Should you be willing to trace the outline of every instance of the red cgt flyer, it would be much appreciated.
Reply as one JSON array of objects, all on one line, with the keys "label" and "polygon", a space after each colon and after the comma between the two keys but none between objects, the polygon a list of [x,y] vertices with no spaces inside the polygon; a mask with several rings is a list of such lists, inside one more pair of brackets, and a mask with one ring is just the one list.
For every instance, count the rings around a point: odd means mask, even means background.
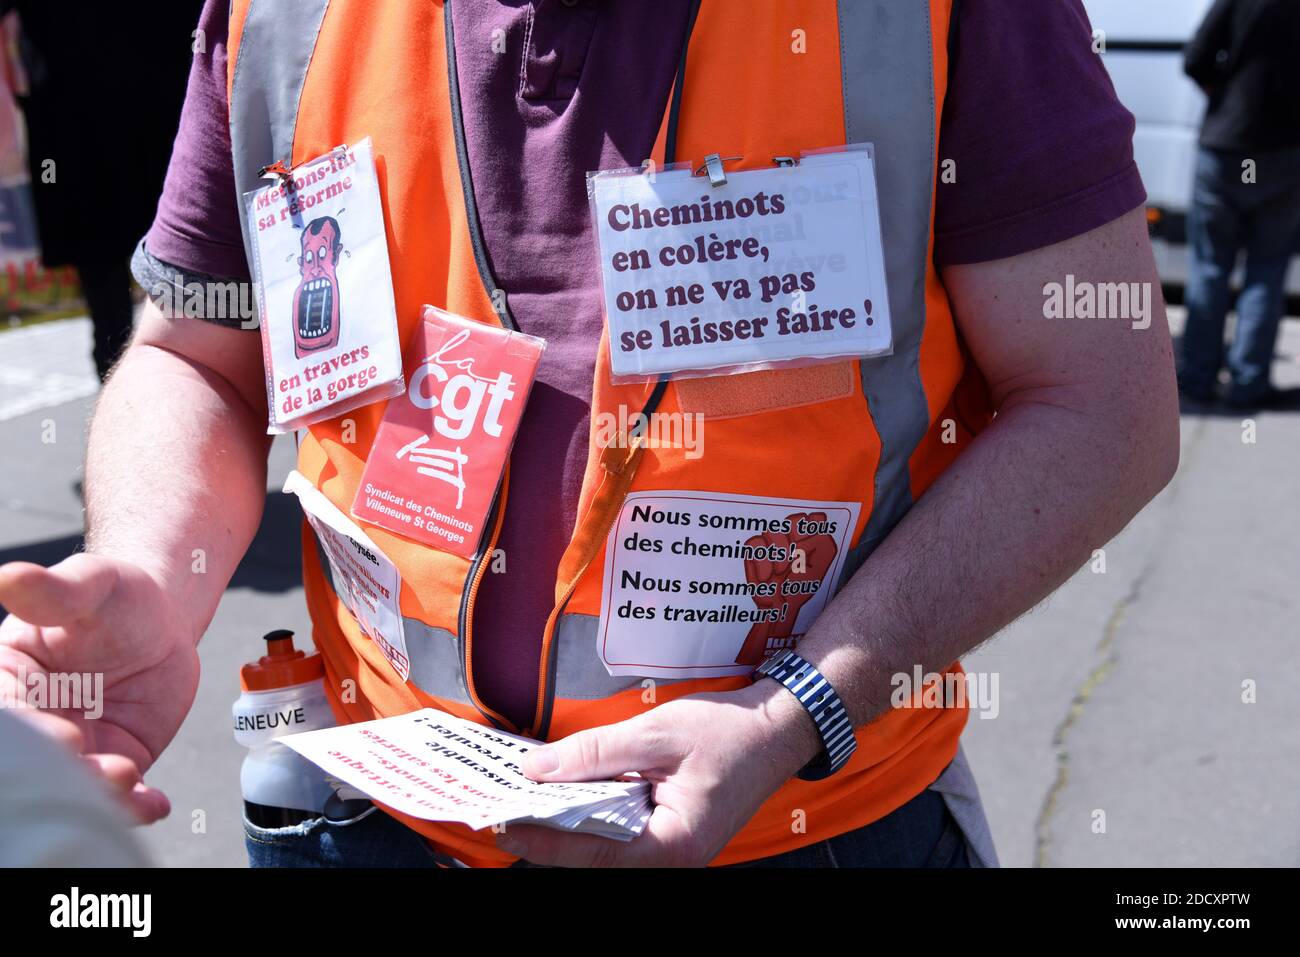
[{"label": "red cgt flyer", "polygon": [[545,340],[474,321],[425,305],[421,323],[407,352],[407,390],[389,401],[351,509],[354,517],[462,557],[472,558],[476,550],[544,348]]}]

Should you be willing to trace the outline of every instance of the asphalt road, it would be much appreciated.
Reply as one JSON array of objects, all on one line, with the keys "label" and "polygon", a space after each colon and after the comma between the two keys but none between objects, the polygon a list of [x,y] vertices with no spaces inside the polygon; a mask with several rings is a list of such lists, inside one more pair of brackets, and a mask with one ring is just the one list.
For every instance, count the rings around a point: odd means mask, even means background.
[{"label": "asphalt road", "polygon": [[[1175,481],[1116,539],[1105,545],[1105,571],[1086,567],[1052,597],[966,659],[967,670],[997,680],[996,717],[972,716],[964,739],[1005,866],[1300,865],[1300,655],[1295,654],[1300,622],[1300,411],[1253,416],[1185,414],[1182,463]],[[203,675],[195,708],[148,778],[173,798],[172,818],[139,833],[155,862],[167,865],[244,866],[238,774],[243,752],[230,737],[230,706],[238,693],[238,665],[260,652],[260,635],[276,627],[309,634],[298,578],[296,507],[277,491],[292,462],[292,445],[282,437],[273,452],[266,518],[200,647]],[[57,561],[77,546],[83,528],[77,487],[82,467],[89,387],[74,375],[55,382],[32,374],[37,360],[0,331],[0,560]],[[1300,319],[1285,324],[1274,377],[1281,386],[1300,386]],[[39,344],[67,370],[67,357],[87,345],[84,327],[69,323],[61,345]],[[34,408],[28,394],[39,385],[49,405]]]}]

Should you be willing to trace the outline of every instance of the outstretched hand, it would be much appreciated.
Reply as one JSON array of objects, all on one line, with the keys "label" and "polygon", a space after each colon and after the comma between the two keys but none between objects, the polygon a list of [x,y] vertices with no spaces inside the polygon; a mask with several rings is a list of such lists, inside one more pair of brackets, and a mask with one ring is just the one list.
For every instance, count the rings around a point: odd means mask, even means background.
[{"label": "outstretched hand", "polygon": [[143,775],[174,736],[195,698],[199,669],[195,635],[160,583],[137,565],[107,556],[79,553],[49,568],[19,561],[0,566],[0,602],[11,612],[0,625],[0,704],[71,749],[116,792],[138,820],[147,824],[170,813],[166,795],[143,784]]}]

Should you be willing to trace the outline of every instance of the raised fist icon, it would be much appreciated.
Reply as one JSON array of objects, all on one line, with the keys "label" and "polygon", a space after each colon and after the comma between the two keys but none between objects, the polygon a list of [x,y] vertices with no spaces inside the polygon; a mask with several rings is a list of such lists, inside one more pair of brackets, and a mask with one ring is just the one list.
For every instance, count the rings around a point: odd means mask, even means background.
[{"label": "raised fist icon", "polygon": [[749,583],[770,585],[770,594],[750,596],[759,609],[776,612],[775,619],[753,623],[736,659],[737,664],[756,666],[773,651],[794,646],[797,636],[793,633],[800,609],[826,586],[822,581],[834,561],[838,548],[833,535],[834,525],[823,512],[789,514],[789,534],[766,532],[748,539],[745,544],[752,547],[772,546],[769,553],[784,554],[784,559],[746,559],[745,564],[746,579]]}]

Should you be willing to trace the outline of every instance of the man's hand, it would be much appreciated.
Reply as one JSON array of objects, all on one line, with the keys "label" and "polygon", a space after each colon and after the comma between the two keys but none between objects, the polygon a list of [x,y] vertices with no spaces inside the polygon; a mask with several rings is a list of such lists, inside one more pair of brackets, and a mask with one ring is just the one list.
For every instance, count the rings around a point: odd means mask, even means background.
[{"label": "man's hand", "polygon": [[736,692],[685,697],[664,704],[640,716],[616,724],[579,732],[554,744],[534,749],[526,756],[522,770],[534,780],[559,782],[609,779],[634,771],[651,782],[655,809],[643,834],[627,843],[589,835],[570,834],[541,826],[511,826],[497,841],[502,849],[537,864],[572,867],[649,866],[706,866],[776,790],[817,754],[821,744],[815,726],[796,699],[775,681],[763,680]]},{"label": "man's hand", "polygon": [[[195,638],[161,586],[143,570],[127,562],[93,554],[78,554],[48,569],[21,561],[0,566],[0,602],[12,612],[0,625],[0,703],[84,756],[86,763],[115,789],[138,819],[146,824],[167,815],[170,807],[163,793],[142,784],[142,776],[175,734],[194,699],[199,669]],[[102,675],[103,701],[94,702],[98,717],[87,716],[84,697],[77,710],[55,700],[40,710],[28,707],[29,692],[39,685],[57,689],[60,674]]]},{"label": "man's hand", "polygon": [[[199,667],[195,648],[258,524],[265,495],[267,449],[265,391],[259,336],[248,331],[224,328],[193,318],[166,318],[152,301],[142,311],[132,344],[101,392],[91,429],[86,476],[88,553],[76,555],[49,569],[20,562],[0,567],[0,601],[12,614],[0,626],[0,702],[74,749],[118,791],[139,820],[152,822],[169,812],[166,798],[140,780],[175,734],[195,697]],[[102,714],[90,719],[80,711],[26,707],[31,687],[67,675],[103,676]],[[202,554],[205,573],[196,573],[193,561]],[[161,480],[168,494],[157,494]]]}]

